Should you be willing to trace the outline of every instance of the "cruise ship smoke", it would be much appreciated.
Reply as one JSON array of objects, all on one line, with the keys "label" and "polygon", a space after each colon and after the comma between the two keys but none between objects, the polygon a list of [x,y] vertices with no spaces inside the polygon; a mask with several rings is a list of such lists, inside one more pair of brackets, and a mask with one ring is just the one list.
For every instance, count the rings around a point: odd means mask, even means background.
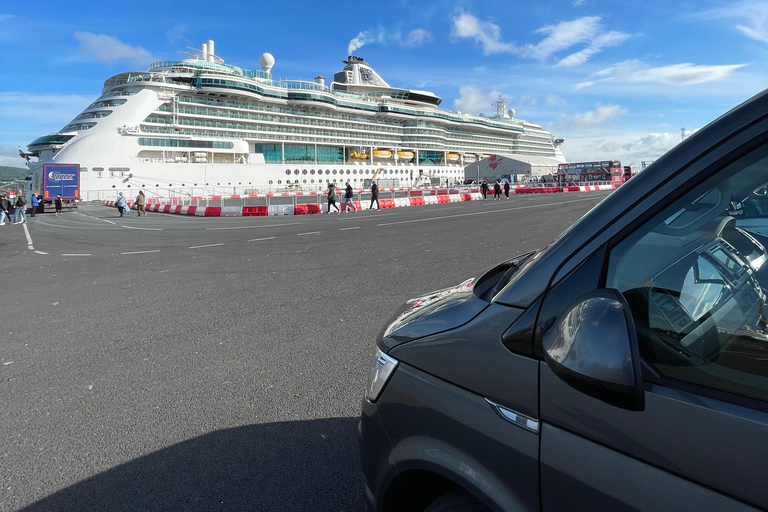
[{"label": "cruise ship smoke", "polygon": [[385,33],[384,28],[379,28],[360,32],[358,35],[349,42],[347,55],[351,56],[354,51],[369,43],[384,43]]}]

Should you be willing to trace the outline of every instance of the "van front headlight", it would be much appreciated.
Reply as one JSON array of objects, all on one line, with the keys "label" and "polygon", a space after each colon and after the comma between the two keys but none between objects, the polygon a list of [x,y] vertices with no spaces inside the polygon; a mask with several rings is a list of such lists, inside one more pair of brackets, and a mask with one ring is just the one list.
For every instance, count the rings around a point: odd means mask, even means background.
[{"label": "van front headlight", "polygon": [[387,382],[393,373],[399,361],[387,355],[377,348],[369,370],[368,379],[365,396],[366,400],[373,403],[377,400]]}]

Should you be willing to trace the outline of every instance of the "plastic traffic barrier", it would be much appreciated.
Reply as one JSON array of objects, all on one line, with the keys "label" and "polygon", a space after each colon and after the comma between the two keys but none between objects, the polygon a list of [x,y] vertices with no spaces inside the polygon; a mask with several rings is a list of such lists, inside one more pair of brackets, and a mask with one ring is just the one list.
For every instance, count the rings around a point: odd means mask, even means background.
[{"label": "plastic traffic barrier", "polygon": [[242,209],[242,216],[268,216],[268,206],[244,206]]}]

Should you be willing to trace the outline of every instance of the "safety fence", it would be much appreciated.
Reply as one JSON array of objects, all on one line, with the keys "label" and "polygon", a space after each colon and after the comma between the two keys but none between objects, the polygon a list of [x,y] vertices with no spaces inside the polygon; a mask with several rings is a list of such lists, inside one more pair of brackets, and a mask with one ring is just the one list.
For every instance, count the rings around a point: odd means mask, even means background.
[{"label": "safety fence", "polygon": [[[328,212],[327,192],[284,192],[280,193],[160,199],[148,198],[145,205],[145,211],[206,217],[294,215],[324,213]],[[370,190],[361,189],[353,192],[352,203],[355,210],[367,210],[377,205],[380,209],[477,200],[482,200],[483,196],[479,187],[466,187],[444,188],[435,187],[415,189],[407,188],[379,190],[378,204],[371,201],[372,195]],[[603,185],[572,187],[538,186],[514,186],[509,192],[518,194],[581,191],[610,190],[611,185]],[[343,212],[344,208],[344,189],[336,192],[336,204]],[[126,199],[129,209],[135,209],[135,199]],[[106,206],[115,206],[116,198],[102,202]],[[487,195],[492,196],[492,188]]]}]

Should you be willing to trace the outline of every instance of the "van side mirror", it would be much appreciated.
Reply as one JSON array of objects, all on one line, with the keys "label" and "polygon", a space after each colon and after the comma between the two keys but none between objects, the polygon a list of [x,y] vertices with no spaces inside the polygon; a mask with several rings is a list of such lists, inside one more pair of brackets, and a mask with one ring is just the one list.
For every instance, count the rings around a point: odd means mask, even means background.
[{"label": "van side mirror", "polygon": [[614,289],[602,289],[590,293],[580,299],[561,316],[553,327],[544,333],[542,341],[547,365],[562,380],[572,387],[590,396],[617,407],[637,411],[644,410],[644,393],[637,339],[630,309],[620,292]]}]

